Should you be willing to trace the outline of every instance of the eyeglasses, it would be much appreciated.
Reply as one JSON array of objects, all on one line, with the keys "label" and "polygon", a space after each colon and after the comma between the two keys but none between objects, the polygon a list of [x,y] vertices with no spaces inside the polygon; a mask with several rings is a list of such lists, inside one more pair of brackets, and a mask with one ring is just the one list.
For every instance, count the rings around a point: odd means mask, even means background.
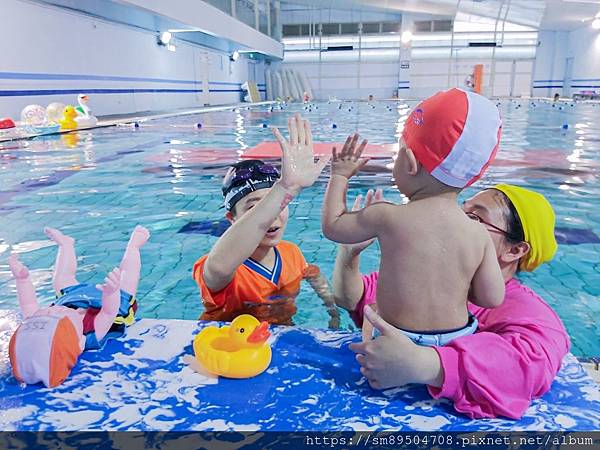
[{"label": "eyeglasses", "polygon": [[225,177],[223,183],[222,188],[224,195],[232,187],[254,178],[264,179],[270,177],[279,178],[279,171],[273,166],[269,164],[265,164],[257,165],[259,164],[244,168],[239,168],[231,167]]},{"label": "eyeglasses", "polygon": [[507,237],[511,237],[510,233],[509,232],[498,227],[484,220],[478,215],[472,212],[466,212],[465,214],[471,219],[476,221],[491,228],[492,228],[492,230],[500,233],[506,236]]}]

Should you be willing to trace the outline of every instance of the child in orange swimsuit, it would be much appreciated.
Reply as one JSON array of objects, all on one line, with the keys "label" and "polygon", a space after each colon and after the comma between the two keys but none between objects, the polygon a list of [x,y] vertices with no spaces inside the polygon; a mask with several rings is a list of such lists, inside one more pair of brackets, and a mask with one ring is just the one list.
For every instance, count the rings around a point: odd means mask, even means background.
[{"label": "child in orange swimsuit", "polygon": [[259,160],[242,161],[232,166],[225,177],[222,190],[225,198],[226,217],[231,223],[231,227],[222,235],[208,254],[203,256],[193,265],[193,278],[199,285],[205,310],[199,319],[230,321],[239,315],[246,313],[275,324],[292,324],[292,318],[296,311],[294,299],[299,290],[302,278],[306,278],[324,301],[331,317],[330,327],[339,327],[339,315],[332,297],[327,288],[327,283],[320,274],[318,268],[307,264],[299,248],[295,244],[281,240],[288,220],[288,203],[305,187],[311,186],[319,175],[330,158],[322,158],[315,164],[312,149],[312,138],[309,124],[298,115],[289,120],[290,141],[285,141],[277,129],[272,129],[281,146],[283,155],[281,177],[276,168]]}]

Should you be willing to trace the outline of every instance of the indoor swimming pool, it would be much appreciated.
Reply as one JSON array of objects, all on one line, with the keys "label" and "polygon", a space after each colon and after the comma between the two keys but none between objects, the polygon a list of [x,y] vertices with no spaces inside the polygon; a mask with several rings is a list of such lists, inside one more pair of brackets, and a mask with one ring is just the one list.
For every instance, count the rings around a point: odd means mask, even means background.
[{"label": "indoor swimming pool", "polygon": [[[142,252],[142,275],[138,291],[141,318],[197,319],[203,310],[198,290],[190,274],[195,259],[208,252],[224,227],[220,183],[228,165],[238,160],[243,152],[272,137],[269,126],[285,128],[288,116],[298,111],[312,121],[315,141],[340,142],[355,130],[372,143],[388,144],[396,142],[413,102],[320,102],[308,106],[293,104],[281,109],[277,106],[263,106],[141,122],[139,129],[125,125],[0,144],[0,309],[17,309],[16,290],[6,260],[11,251],[19,253],[22,261],[30,267],[39,298],[45,303],[53,301],[52,268],[57,248],[43,235],[43,226],[56,227],[76,238],[79,265],[78,277],[81,282],[99,282],[119,262],[130,232],[137,223],[146,226],[153,234]],[[600,165],[600,105],[591,103],[551,103],[534,100],[499,100],[504,125],[499,155],[484,179],[460,195],[463,199],[480,189],[501,182],[523,185],[545,194],[556,210],[559,248],[553,261],[540,267],[534,274],[523,274],[519,277],[540,295],[559,313],[572,339],[572,352],[578,357],[600,356],[600,182],[598,172]],[[327,169],[318,182],[290,203],[290,218],[284,238],[298,243],[308,262],[318,265],[330,280],[337,246],[321,236],[320,211],[328,175]],[[383,187],[388,200],[403,201],[391,182],[390,158],[371,160],[368,169],[352,180],[349,198],[370,188]],[[296,324],[311,328],[326,328],[329,315],[308,284],[304,284],[297,300]],[[378,268],[378,249],[374,245],[363,254],[361,270],[367,272]],[[348,328],[351,322],[344,312],[342,326]]]}]

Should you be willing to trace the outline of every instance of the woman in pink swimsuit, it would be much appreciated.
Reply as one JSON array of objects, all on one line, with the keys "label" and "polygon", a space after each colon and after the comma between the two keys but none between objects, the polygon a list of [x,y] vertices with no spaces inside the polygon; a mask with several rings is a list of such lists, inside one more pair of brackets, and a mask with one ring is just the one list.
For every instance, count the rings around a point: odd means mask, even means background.
[{"label": "woman in pink swimsuit", "polygon": [[[384,321],[369,305],[375,303],[378,273],[361,276],[359,269],[359,253],[371,243],[340,246],[333,276],[334,292],[338,306],[347,309],[358,326],[362,326],[364,315],[380,334],[375,339],[351,345],[364,375],[374,389],[385,389],[411,383],[426,384],[432,397],[452,399],[455,410],[472,418],[487,418],[500,416],[520,418],[532,401],[548,391],[570,346],[569,337],[559,317],[540,297],[514,277],[519,270],[532,271],[544,262],[551,260],[556,250],[554,235],[554,211],[543,196],[530,190],[508,185],[499,185],[491,189],[486,189],[465,202],[463,208],[470,217],[481,222],[491,234],[506,284],[505,300],[500,307],[486,310],[469,303],[469,310],[479,321],[478,331],[472,335],[458,338],[444,346],[419,346],[397,329]],[[383,200],[379,191],[367,193],[367,204]],[[361,199],[357,198],[354,208],[360,208]]]}]

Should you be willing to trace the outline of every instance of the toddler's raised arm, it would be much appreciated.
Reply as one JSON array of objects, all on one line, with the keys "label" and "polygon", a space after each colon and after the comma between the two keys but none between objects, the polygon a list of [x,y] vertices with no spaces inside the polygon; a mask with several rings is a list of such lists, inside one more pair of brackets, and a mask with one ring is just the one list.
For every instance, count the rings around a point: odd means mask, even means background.
[{"label": "toddler's raised arm", "polygon": [[333,147],[333,154],[331,174],[326,193],[322,210],[322,231],[327,238],[336,242],[346,244],[352,244],[362,242],[378,236],[378,226],[381,222],[387,209],[392,205],[382,203],[372,205],[359,211],[349,212],[346,207],[346,197],[348,181],[355,174],[369,161],[365,158],[360,157],[367,143],[365,139],[357,149],[358,133],[348,137],[340,153]]}]

